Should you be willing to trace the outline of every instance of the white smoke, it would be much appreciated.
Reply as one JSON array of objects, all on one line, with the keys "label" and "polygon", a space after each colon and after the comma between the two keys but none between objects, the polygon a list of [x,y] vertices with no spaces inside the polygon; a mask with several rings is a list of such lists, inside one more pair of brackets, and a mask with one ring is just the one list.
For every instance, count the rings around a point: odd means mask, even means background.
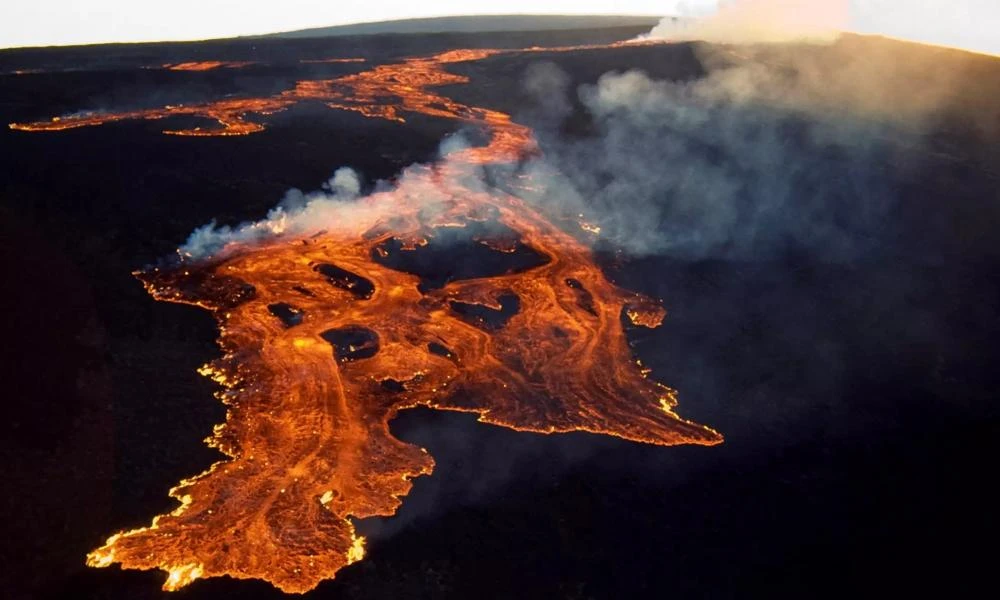
[{"label": "white smoke", "polygon": [[449,185],[460,184],[469,190],[478,190],[484,187],[481,167],[463,162],[450,156],[470,146],[461,135],[451,135],[441,142],[438,166],[452,179],[448,180],[427,176],[435,166],[415,164],[404,169],[393,181],[376,181],[370,194],[362,195],[362,177],[350,167],[340,167],[317,191],[307,192],[294,188],[287,191],[281,201],[259,221],[242,223],[236,226],[220,225],[213,221],[195,230],[177,251],[185,259],[198,260],[222,254],[231,247],[285,237],[302,237],[322,232],[349,237],[358,235],[358,231],[374,225],[382,216],[393,214],[393,206],[400,202],[429,205],[448,200],[453,192]]},{"label": "white smoke", "polygon": [[[681,257],[740,257],[780,251],[781,244],[820,249],[832,260],[848,260],[865,250],[857,243],[896,201],[890,188],[892,177],[918,167],[923,135],[943,123],[982,133],[984,140],[1000,131],[1000,114],[993,105],[991,87],[967,75],[971,56],[846,35],[834,45],[768,45],[735,48],[702,44],[695,49],[708,75],[692,81],[657,80],[640,71],[606,74],[595,84],[573,89],[572,77],[552,63],[535,63],[526,70],[521,89],[533,102],[515,118],[535,129],[546,155],[517,166],[491,166],[488,184],[481,169],[465,171],[461,184],[475,190],[498,184],[517,167],[531,175],[537,193],[530,199],[553,214],[580,215],[601,226],[604,239],[635,254],[668,253]],[[304,235],[324,231],[356,235],[358,222],[386,212],[394,194],[430,203],[450,193],[429,183],[425,165],[414,165],[392,182],[375,182],[370,196],[362,196],[362,178],[349,168],[341,168],[317,191],[290,190],[264,220],[232,227],[210,223],[192,233],[180,252],[196,259],[220,253],[229,243],[247,243],[278,235]],[[564,136],[562,126],[571,113],[584,111],[597,133],[584,138]],[[440,161],[469,147],[464,136],[452,136],[442,141]]]},{"label": "white smoke", "polygon": [[[547,87],[534,80],[524,91],[537,104],[566,104],[558,95],[574,95],[588,118],[585,135],[565,136],[563,125],[544,122],[544,111],[530,108],[517,117],[536,129],[546,159],[530,165],[541,190],[534,202],[567,215],[584,214],[614,246],[635,254],[664,254],[680,259],[768,260],[790,249],[813,253],[824,261],[853,261],[871,250],[888,215],[900,201],[905,182],[918,178],[921,163],[942,156],[932,147],[941,132],[962,132],[965,153],[981,153],[982,164],[989,165],[990,142],[1000,130],[1000,113],[990,101],[1000,88],[969,74],[987,66],[983,57],[846,35],[833,45],[770,45],[735,47],[700,44],[692,47],[708,74],[696,80],[658,80],[639,70],[606,73],[595,83],[574,88],[564,72]],[[664,62],[687,56],[693,49],[681,46],[662,50]],[[554,65],[529,74],[551,73]]]},{"label": "white smoke", "polygon": [[676,8],[678,17],[667,17],[642,38],[675,41],[702,41],[733,44],[799,42],[828,43],[834,41],[847,23],[847,13],[844,0],[738,0],[719,4],[713,2],[679,3]]},{"label": "white smoke", "polygon": [[569,214],[581,213],[601,227],[604,238],[633,255],[664,254],[680,259],[770,259],[791,245],[820,253],[828,261],[852,260],[866,250],[856,242],[858,231],[871,229],[893,202],[882,168],[886,144],[877,128],[838,118],[818,119],[760,103],[752,82],[760,80],[752,70],[737,68],[689,84],[653,80],[641,71],[605,74],[596,85],[581,87],[579,98],[599,127],[599,135],[576,140],[541,139],[548,158],[531,166],[534,179],[545,182],[536,203]]},{"label": "white smoke", "polygon": [[355,171],[347,167],[340,167],[328,181],[323,183],[320,191],[305,193],[298,189],[290,189],[279,204],[268,213],[265,219],[255,222],[242,224],[236,227],[220,226],[214,221],[195,230],[177,251],[184,257],[197,259],[215,254],[231,243],[249,243],[281,234],[303,234],[344,223],[348,213],[356,210],[353,200],[358,197],[361,187],[360,177]]},{"label": "white smoke", "polygon": [[665,17],[645,38],[684,41],[698,40],[723,43],[747,43],[801,41],[829,42],[840,32],[878,35],[928,44],[948,46],[986,54],[1000,55],[1000,2],[993,0],[691,0],[666,4]]}]

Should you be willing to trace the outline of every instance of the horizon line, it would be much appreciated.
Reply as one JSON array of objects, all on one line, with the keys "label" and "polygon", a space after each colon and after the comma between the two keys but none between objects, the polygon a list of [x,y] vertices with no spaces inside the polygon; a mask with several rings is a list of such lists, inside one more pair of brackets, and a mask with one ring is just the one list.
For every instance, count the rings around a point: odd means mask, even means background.
[{"label": "horizon line", "polygon": [[[543,14],[525,13],[486,13],[484,14],[448,14],[426,17],[411,17],[396,19],[387,19],[312,26],[296,29],[250,33],[228,36],[182,39],[162,39],[135,41],[105,41],[84,43],[50,44],[0,46],[0,51],[63,48],[78,48],[100,46],[158,44],[178,44],[262,38],[315,30],[418,21],[431,21],[445,19],[522,17],[549,18],[636,18],[661,19],[670,17],[681,18],[680,15],[669,15],[649,13],[592,13],[588,14],[566,13],[547,13]],[[446,33],[444,32],[424,31],[426,32],[401,32],[397,35]],[[359,33],[358,36],[392,34],[392,32]],[[487,33],[486,31],[466,31],[458,33]],[[495,30],[488,33],[501,33],[505,30]],[[535,31],[546,31],[544,28]],[[309,39],[307,36],[299,39]]]}]

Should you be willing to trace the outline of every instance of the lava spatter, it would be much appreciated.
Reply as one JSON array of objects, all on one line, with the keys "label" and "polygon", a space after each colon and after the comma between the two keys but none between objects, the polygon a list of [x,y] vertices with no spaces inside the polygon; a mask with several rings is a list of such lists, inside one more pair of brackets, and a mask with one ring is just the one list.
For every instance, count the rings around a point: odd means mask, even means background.
[{"label": "lava spatter", "polygon": [[[536,151],[531,131],[496,111],[459,104],[429,89],[466,80],[443,69],[450,62],[479,59],[496,51],[474,50],[406,60],[328,82],[302,82],[291,95],[261,102],[257,109],[277,110],[302,97],[322,97],[333,107],[400,122],[410,112],[456,119],[484,128],[490,135],[487,145],[454,152],[444,163],[409,173],[405,185],[341,205],[345,218],[332,218],[307,235],[276,235],[251,243],[232,243],[213,257],[136,274],[158,300],[198,305],[212,312],[218,323],[223,356],[201,370],[224,388],[217,394],[229,410],[207,442],[228,456],[204,473],[183,481],[170,492],[182,504],[144,528],[118,533],[87,557],[90,565],[166,571],[165,589],[174,590],[202,577],[260,578],[287,592],[305,592],[364,556],[364,542],[349,519],[393,515],[415,478],[431,472],[435,463],[425,450],[392,437],[388,424],[400,410],[418,406],[475,413],[484,422],[535,433],[585,431],[658,445],[720,443],[719,433],[675,415],[675,392],[652,380],[630,354],[622,318],[638,326],[657,327],[665,314],[659,303],[611,284],[586,245],[548,221],[536,208],[508,192],[463,184],[478,164],[512,161]],[[382,254],[415,251],[433,241],[443,228],[468,227],[487,218],[502,226],[506,239],[482,242],[500,254],[526,248],[541,258],[517,268],[443,279],[434,286],[422,286],[420,274],[396,268]],[[198,111],[238,122],[246,110],[213,103]]]}]

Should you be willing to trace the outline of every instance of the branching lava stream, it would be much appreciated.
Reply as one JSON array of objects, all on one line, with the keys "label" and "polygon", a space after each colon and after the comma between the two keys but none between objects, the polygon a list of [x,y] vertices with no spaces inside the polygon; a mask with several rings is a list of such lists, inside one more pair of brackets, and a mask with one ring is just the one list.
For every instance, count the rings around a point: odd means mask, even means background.
[{"label": "branching lava stream", "polygon": [[[675,392],[647,378],[647,371],[631,358],[622,318],[644,327],[657,327],[665,314],[658,302],[618,288],[606,279],[586,245],[548,221],[541,212],[513,194],[469,184],[478,165],[513,161],[536,151],[531,131],[498,111],[467,106],[433,93],[431,87],[467,81],[444,70],[444,64],[487,57],[497,50],[459,50],[383,66],[330,81],[304,81],[274,98],[220,101],[202,105],[16,126],[20,129],[57,129],[131,118],[157,118],[180,113],[216,117],[223,129],[172,134],[247,134],[263,126],[243,121],[246,112],[271,113],[307,97],[376,118],[403,121],[408,112],[450,118],[482,127],[491,137],[487,145],[455,152],[439,165],[415,170],[397,188],[341,205],[338,213],[309,232],[283,231],[280,223],[267,222],[265,234],[250,241],[234,241],[210,258],[182,260],[179,265],[137,273],[156,299],[202,306],[218,319],[223,356],[202,370],[224,387],[218,396],[228,407],[227,419],[207,441],[229,457],[170,491],[182,504],[171,513],[156,517],[150,526],[114,535],[87,557],[90,566],[166,570],[165,590],[177,589],[200,577],[263,578],[286,592],[306,592],[365,554],[350,518],[393,515],[414,478],[431,472],[435,463],[425,450],[392,437],[388,424],[400,410],[417,406],[476,413],[483,422],[539,433],[585,431],[658,445],[720,443],[720,434],[675,415]],[[515,233],[518,242],[486,236],[475,241],[503,254],[525,247],[540,258],[530,267],[445,281],[440,287],[422,285],[421,277],[391,264],[391,256],[417,252],[446,231],[487,226]]]}]

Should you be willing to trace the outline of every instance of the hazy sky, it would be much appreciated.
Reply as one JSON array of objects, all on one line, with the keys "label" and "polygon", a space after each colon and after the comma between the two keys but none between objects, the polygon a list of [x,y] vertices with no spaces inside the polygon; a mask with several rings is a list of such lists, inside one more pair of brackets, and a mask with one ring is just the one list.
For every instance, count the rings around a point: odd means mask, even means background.
[{"label": "hazy sky", "polygon": [[88,43],[110,41],[187,40],[273,32],[351,23],[418,17],[475,14],[614,14],[665,15],[664,0],[492,0],[373,0],[364,2],[348,0],[158,0],[0,0],[0,47],[46,44]]},{"label": "hazy sky", "polygon": [[[846,29],[854,32],[877,34],[924,42],[965,48],[1000,55],[1000,0],[741,0],[745,3],[766,5],[771,12],[838,12],[830,8],[845,8],[849,16]],[[719,0],[669,0],[665,3],[669,12],[699,16],[705,16],[715,13]]]},{"label": "hazy sky", "polygon": [[[631,14],[635,15],[712,14],[719,0],[491,0],[375,0],[368,2],[349,2],[305,0],[125,0],[0,0],[0,47],[121,41],[186,40],[272,32],[339,24],[427,16],[465,14]],[[1000,54],[1000,0],[812,0],[816,3],[850,3],[852,16],[850,30],[877,33],[921,41],[965,47]],[[795,6],[797,11],[811,0],[768,0],[771,4]]]}]

